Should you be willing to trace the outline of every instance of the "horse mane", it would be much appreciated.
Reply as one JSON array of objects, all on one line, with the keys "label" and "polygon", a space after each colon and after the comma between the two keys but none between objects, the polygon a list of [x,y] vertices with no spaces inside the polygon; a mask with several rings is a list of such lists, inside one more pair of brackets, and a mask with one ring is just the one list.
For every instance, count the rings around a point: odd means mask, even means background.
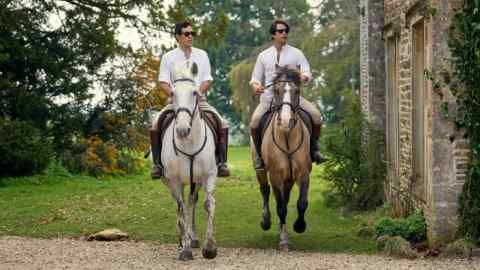
[{"label": "horse mane", "polygon": [[276,71],[276,75],[272,82],[276,83],[281,80],[286,80],[293,81],[295,85],[299,86],[301,81],[300,72],[298,69],[289,67],[290,66],[285,66],[281,67],[278,67]]},{"label": "horse mane", "polygon": [[173,75],[174,79],[183,78],[190,79],[194,79],[198,73],[198,67],[197,63],[190,60],[186,60],[186,61],[176,64],[173,69]]}]

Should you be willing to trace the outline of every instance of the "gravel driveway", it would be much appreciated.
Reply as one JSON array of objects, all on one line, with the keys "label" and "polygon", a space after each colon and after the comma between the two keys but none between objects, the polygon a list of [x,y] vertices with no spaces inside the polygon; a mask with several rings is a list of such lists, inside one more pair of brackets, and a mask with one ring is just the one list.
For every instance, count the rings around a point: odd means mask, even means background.
[{"label": "gravel driveway", "polygon": [[281,253],[275,250],[233,249],[219,248],[217,259],[211,260],[203,259],[199,249],[194,250],[195,261],[182,262],[176,261],[177,253],[176,245],[158,245],[153,243],[133,242],[90,242],[68,239],[54,239],[50,240],[15,237],[0,237],[0,269],[46,269],[50,270],[57,269],[168,269],[176,270],[189,269],[313,269],[433,269],[437,270],[480,269],[480,258],[477,257],[471,260],[461,259],[419,259],[413,260],[389,258],[384,256],[374,255],[333,254],[323,253],[297,252]]}]

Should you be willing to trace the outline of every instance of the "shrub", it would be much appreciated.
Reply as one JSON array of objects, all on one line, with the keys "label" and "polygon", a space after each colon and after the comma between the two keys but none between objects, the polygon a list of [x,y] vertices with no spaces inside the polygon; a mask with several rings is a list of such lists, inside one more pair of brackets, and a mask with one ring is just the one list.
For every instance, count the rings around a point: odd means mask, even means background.
[{"label": "shrub", "polygon": [[70,171],[78,173],[84,173],[95,177],[109,175],[121,175],[141,172],[146,166],[146,162],[136,151],[118,150],[116,145],[110,141],[105,142],[100,138],[96,136],[90,136],[92,137],[82,139],[71,149],[62,153],[61,158],[62,162]]},{"label": "shrub", "polygon": [[50,141],[36,128],[27,122],[5,119],[0,119],[0,176],[18,176],[31,175],[43,171],[48,165],[54,155]]},{"label": "shrub", "polygon": [[427,227],[422,211],[418,211],[405,219],[401,219],[383,218],[375,225],[375,229],[377,233],[377,236],[400,236],[405,239],[411,242],[417,243],[426,240],[426,231]]},{"label": "shrub", "polygon": [[442,254],[443,257],[455,257],[470,258],[472,254],[472,250],[475,246],[472,242],[472,241],[465,239],[459,239],[447,245],[443,251]]},{"label": "shrub", "polygon": [[383,251],[386,255],[391,256],[402,258],[414,259],[418,257],[417,253],[412,249],[410,243],[402,237],[398,236],[382,236],[377,239],[377,248]]},{"label": "shrub", "polygon": [[[365,121],[360,109],[358,100],[351,105],[352,114],[346,117],[339,126],[331,128],[325,136],[326,144],[325,150],[328,154],[328,162],[326,162],[325,169],[326,180],[331,181],[334,187],[334,193],[340,197],[340,203],[346,206],[352,210],[366,210],[375,208],[383,203],[383,183],[385,179],[385,165],[382,159],[382,144],[383,138],[381,132],[374,129]],[[333,205],[336,198],[331,198]]]}]

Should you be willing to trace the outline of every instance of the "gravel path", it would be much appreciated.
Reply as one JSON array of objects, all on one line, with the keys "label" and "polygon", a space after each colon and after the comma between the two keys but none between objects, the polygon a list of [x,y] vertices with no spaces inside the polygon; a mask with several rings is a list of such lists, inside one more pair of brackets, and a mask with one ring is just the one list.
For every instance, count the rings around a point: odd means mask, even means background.
[{"label": "gravel path", "polygon": [[388,258],[383,256],[297,252],[281,253],[275,250],[233,249],[219,248],[217,259],[211,260],[203,259],[199,249],[194,250],[195,261],[183,262],[177,261],[177,248],[173,245],[157,245],[153,243],[133,242],[90,242],[68,239],[54,239],[50,240],[15,237],[0,237],[0,269],[20,269],[24,270],[35,269],[141,269],[170,269],[174,270],[191,269],[280,269],[369,269],[433,269],[437,270],[464,269],[480,270],[480,258],[476,257],[472,260],[460,259],[419,259],[413,260]]}]

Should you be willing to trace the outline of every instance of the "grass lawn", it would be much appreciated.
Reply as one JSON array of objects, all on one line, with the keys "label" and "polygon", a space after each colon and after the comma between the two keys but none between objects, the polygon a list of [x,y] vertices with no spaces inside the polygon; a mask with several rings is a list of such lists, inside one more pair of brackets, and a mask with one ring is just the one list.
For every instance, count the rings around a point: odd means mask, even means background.
[{"label": "grass lawn", "polygon": [[[130,234],[133,239],[143,241],[153,241],[163,243],[177,243],[176,220],[176,204],[163,184],[158,181],[152,181],[146,174],[133,176],[98,179],[82,176],[44,175],[26,178],[0,179],[0,235],[13,235],[45,238],[58,237],[77,237],[90,234],[106,228],[116,227]],[[278,219],[275,212],[273,195],[271,196],[272,228],[265,233],[260,227],[262,208],[261,197],[250,158],[249,147],[231,147],[229,154],[229,162],[233,176],[229,178],[219,178],[215,195],[216,199],[215,232],[217,243],[220,247],[278,248]],[[306,214],[307,230],[302,234],[295,233],[292,228],[296,215],[296,201],[299,191],[294,187],[289,207],[287,222],[290,233],[291,249],[330,252],[342,252],[369,253],[375,250],[375,241],[358,237],[356,232],[364,217],[343,217],[335,210],[324,207],[322,193],[327,184],[321,177],[321,168],[315,167],[311,176],[309,207]],[[197,213],[198,235],[202,238],[205,231],[205,217],[202,192]]]}]

